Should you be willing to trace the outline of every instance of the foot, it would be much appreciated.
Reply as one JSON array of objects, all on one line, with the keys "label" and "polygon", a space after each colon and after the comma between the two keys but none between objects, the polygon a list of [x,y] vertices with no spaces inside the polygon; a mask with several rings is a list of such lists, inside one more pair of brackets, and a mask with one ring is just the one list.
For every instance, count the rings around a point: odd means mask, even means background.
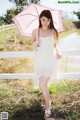
[{"label": "foot", "polygon": [[45,109],[45,117],[49,117],[51,114],[51,110],[49,109]]}]

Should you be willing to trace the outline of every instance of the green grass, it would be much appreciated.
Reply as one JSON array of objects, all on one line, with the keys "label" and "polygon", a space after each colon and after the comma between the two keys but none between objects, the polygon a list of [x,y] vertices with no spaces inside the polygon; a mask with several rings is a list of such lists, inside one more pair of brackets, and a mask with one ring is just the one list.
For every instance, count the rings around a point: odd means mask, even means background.
[{"label": "green grass", "polygon": [[[35,120],[39,120],[35,117],[37,117],[43,120],[44,113],[41,105],[44,103],[41,91],[38,89],[33,88],[33,84],[32,84],[26,80],[5,80],[5,83],[4,80],[1,80],[0,83],[0,112],[3,111],[8,111],[9,113],[9,120],[15,120],[12,118],[16,118],[14,119],[17,120],[20,115],[20,119],[19,120],[24,118],[25,115],[27,115],[25,119],[23,120],[30,120],[31,116],[33,119],[33,114],[35,119]],[[67,80],[63,80],[58,84],[54,82],[53,84],[49,86],[50,98],[51,102],[52,116],[54,118],[66,118],[66,120],[78,120],[80,118],[79,114],[80,102],[80,81],[76,80],[72,81]]]},{"label": "green grass", "polygon": [[[55,82],[49,86],[49,90],[50,94],[59,94],[63,92],[63,93],[66,92],[64,93],[70,92],[71,93],[77,91],[79,88],[80,90],[80,82],[78,85],[77,82],[73,80],[74,81],[62,80],[59,82],[59,84]],[[40,90],[38,89],[33,89],[31,90],[33,93],[40,94]],[[75,86],[76,84],[76,88]]]},{"label": "green grass", "polygon": [[24,51],[22,50],[27,51],[29,50],[30,51],[34,50],[33,49],[33,48],[31,44],[31,38],[29,37],[22,37],[19,32],[16,28],[9,30],[0,32],[0,51]]},{"label": "green grass", "polygon": [[2,98],[10,97],[13,96],[14,92],[13,94],[13,89],[12,88],[7,86],[6,88],[4,85],[4,88],[0,89],[0,96],[2,96]]},{"label": "green grass", "polygon": [[78,86],[79,87],[76,83],[76,88],[74,82],[74,81],[69,82],[66,80],[61,80],[63,81],[59,81],[61,82],[58,84],[55,83],[50,86],[49,89],[50,93],[57,94],[61,92],[61,93],[64,92],[73,92],[77,90],[78,88],[79,90]]},{"label": "green grass", "polygon": [[16,32],[17,34],[18,32],[16,28],[8,30],[5,31],[1,31],[0,34],[0,41],[4,41],[4,40],[13,36],[16,36]]}]

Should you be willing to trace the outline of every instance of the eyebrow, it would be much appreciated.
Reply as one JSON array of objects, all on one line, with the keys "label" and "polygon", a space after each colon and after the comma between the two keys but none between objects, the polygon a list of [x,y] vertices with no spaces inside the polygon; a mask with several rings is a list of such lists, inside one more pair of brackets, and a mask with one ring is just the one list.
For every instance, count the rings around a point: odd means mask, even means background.
[{"label": "eyebrow", "polygon": [[[50,20],[48,17],[47,20]],[[46,18],[41,18],[44,19]]]}]

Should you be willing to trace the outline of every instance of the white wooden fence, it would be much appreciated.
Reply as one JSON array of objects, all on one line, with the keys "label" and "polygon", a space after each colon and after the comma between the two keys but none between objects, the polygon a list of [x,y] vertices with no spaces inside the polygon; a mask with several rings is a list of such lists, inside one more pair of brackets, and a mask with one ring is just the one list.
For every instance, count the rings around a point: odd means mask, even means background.
[{"label": "white wooden fence", "polygon": [[7,30],[14,28],[15,28],[15,24],[10,24],[8,25],[4,25],[0,26],[0,31],[4,31]]},{"label": "white wooden fence", "polygon": [[[34,56],[34,52],[29,52],[23,51],[25,52],[0,52],[0,58],[24,58],[24,57],[28,58],[32,58]],[[4,73],[0,74],[0,79],[33,79],[34,73],[16,73],[10,74],[12,73],[8,74],[10,73]],[[80,72],[76,73],[59,73],[62,79],[80,79]],[[70,50],[66,51],[62,51],[63,55],[66,56],[80,56],[80,50]]]}]

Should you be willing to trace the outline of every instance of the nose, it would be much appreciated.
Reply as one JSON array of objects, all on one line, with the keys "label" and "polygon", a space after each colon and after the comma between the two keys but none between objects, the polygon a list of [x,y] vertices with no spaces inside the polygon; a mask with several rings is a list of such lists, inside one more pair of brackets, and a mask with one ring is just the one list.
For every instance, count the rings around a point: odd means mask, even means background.
[{"label": "nose", "polygon": [[49,22],[45,21],[46,24]]}]

